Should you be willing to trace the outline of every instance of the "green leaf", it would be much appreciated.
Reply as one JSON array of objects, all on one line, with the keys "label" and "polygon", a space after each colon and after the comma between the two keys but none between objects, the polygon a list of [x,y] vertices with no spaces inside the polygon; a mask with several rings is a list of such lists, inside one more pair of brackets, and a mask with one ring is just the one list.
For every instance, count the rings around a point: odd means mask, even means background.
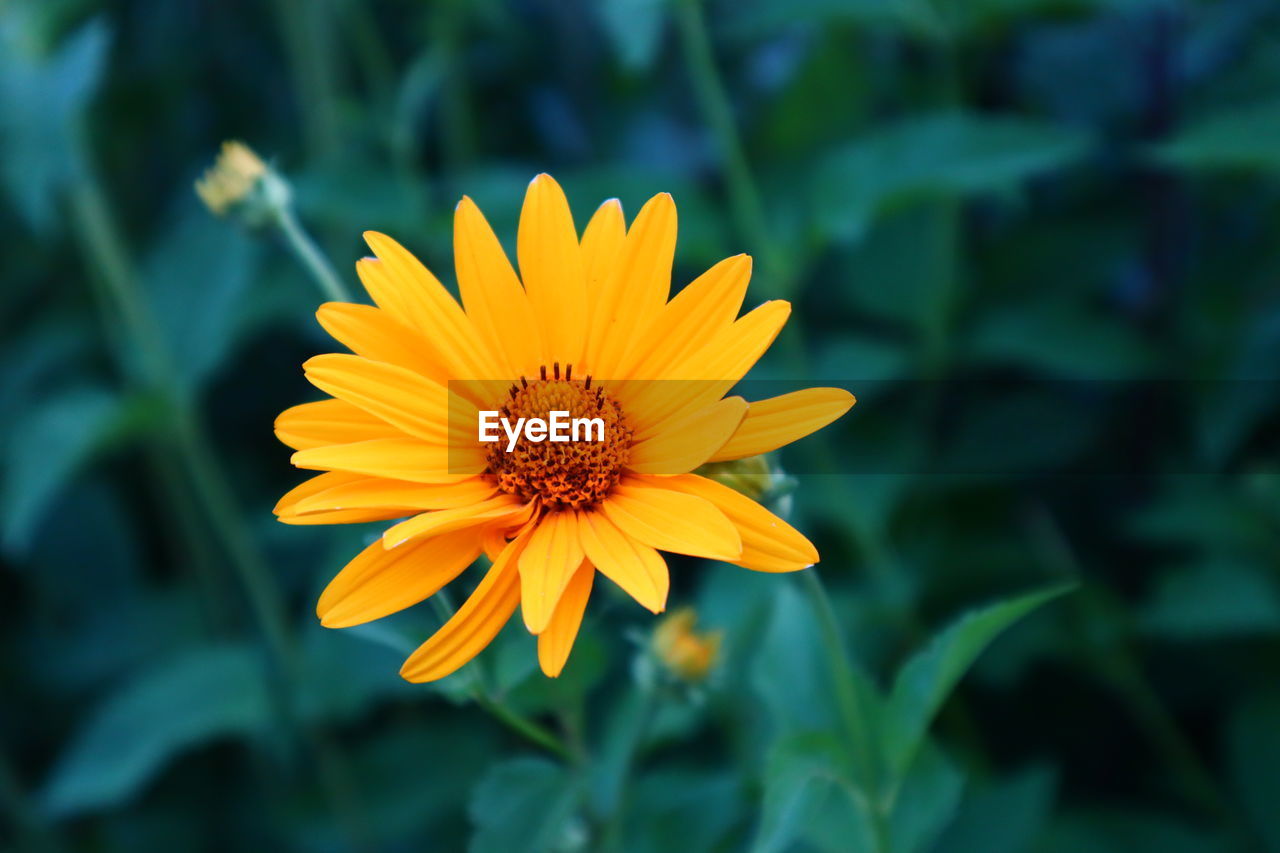
[{"label": "green leaf", "polygon": [[621,64],[630,71],[641,72],[650,68],[656,56],[660,38],[666,19],[669,0],[605,0],[596,7],[602,25]]},{"label": "green leaf", "polygon": [[471,853],[506,853],[516,850],[538,853],[560,849],[563,842],[572,837],[575,828],[571,819],[579,796],[571,776],[562,766],[541,758],[518,758],[495,765],[475,788],[467,811],[476,828],[468,848]]},{"label": "green leaf", "polygon": [[889,821],[890,850],[894,853],[914,853],[931,849],[936,839],[952,819],[960,802],[964,781],[962,776],[935,746],[927,743],[918,752],[895,797]]},{"label": "green leaf", "polygon": [[1253,565],[1218,562],[1188,567],[1169,572],[1162,577],[1153,595],[1139,610],[1139,620],[1146,631],[1169,639],[1201,640],[1255,634],[1274,634],[1280,630],[1280,596],[1271,577]]},{"label": "green leaf", "polygon": [[781,730],[794,732],[832,729],[837,726],[839,717],[828,674],[829,668],[812,609],[798,591],[788,585],[780,585],[774,597],[772,613],[752,670],[751,679],[759,697],[770,711],[772,719]]},{"label": "green leaf", "polygon": [[1052,808],[1056,785],[1055,773],[1049,767],[1033,767],[999,780],[995,784],[967,795],[955,820],[940,839],[936,849],[937,853],[1021,853],[1030,849],[1035,839],[1043,830]]},{"label": "green leaf", "polygon": [[830,850],[834,839],[838,850],[873,850],[877,848],[871,802],[842,774],[839,756],[845,747],[829,732],[807,732],[785,736],[775,744],[768,757],[760,825],[751,849],[753,853],[776,853],[787,849],[795,841],[805,838],[824,850]]},{"label": "green leaf", "polygon": [[1088,138],[1077,130],[1024,119],[957,112],[919,116],[878,128],[828,156],[818,167],[813,185],[814,207],[823,232],[849,241],[859,238],[877,214],[889,206],[922,197],[958,197],[976,193],[1014,190],[1028,178],[1069,165],[1088,151]]},{"label": "green leaf", "polygon": [[1004,601],[967,613],[937,636],[927,648],[910,659],[898,673],[885,712],[884,722],[886,755],[890,772],[894,777],[903,774],[911,764],[923,741],[931,721],[958,682],[981,652],[1001,631],[1039,606],[1067,592],[1072,586],[1060,585]]},{"label": "green leaf", "polygon": [[29,21],[9,8],[0,9],[0,174],[22,215],[34,230],[49,231],[56,222],[56,193],[80,175],[83,169],[77,144],[82,114],[94,94],[103,71],[109,40],[109,30],[100,19],[91,20],[70,36],[49,56],[39,56],[32,43],[33,39],[24,26]]},{"label": "green leaf", "polygon": [[105,389],[87,386],[64,392],[26,410],[7,438],[4,459],[2,500],[4,545],[7,551],[21,553],[28,548],[34,528],[51,502],[90,456],[110,435],[120,422],[124,410],[120,398]]},{"label": "green leaf", "polygon": [[255,252],[248,237],[240,230],[199,210],[191,203],[188,214],[159,239],[143,270],[143,281],[168,348],[179,371],[179,378],[189,390],[199,389],[230,352],[236,340]]},{"label": "green leaf", "polygon": [[219,737],[262,730],[270,712],[262,661],[256,652],[242,645],[193,648],[141,673],[109,696],[88,718],[57,763],[41,797],[44,812],[55,817],[116,807],[132,799],[180,752]]},{"label": "green leaf", "polygon": [[1170,141],[1152,148],[1150,152],[1155,159],[1167,165],[1192,169],[1280,172],[1280,153],[1273,141],[1280,135],[1280,101],[1270,101],[1225,110],[1190,123]]}]

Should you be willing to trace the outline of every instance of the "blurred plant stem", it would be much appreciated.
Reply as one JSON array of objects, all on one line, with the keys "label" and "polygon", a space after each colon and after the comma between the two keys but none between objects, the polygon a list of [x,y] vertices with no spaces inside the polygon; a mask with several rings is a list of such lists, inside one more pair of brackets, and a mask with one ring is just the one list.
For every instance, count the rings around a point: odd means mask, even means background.
[{"label": "blurred plant stem", "polygon": [[747,159],[744,146],[735,124],[732,107],[714,59],[701,0],[679,0],[676,5],[676,17],[682,45],[696,95],[705,118],[715,135],[726,164],[726,173],[733,214],[742,233],[760,256],[767,280],[785,296],[797,277],[788,268],[781,248],[771,235],[760,191]]},{"label": "blurred plant stem", "polygon": [[[490,691],[476,661],[465,666],[460,676],[466,679],[469,694],[476,704],[496,719],[531,742],[543,747],[562,759],[571,760],[574,754],[559,737],[549,730],[512,709]],[[445,591],[441,589],[429,599],[443,625],[453,617],[454,611]]]},{"label": "blurred plant stem", "polygon": [[335,156],[339,147],[339,133],[335,75],[332,63],[334,55],[331,33],[330,4],[324,0],[275,0],[276,12],[297,96],[296,101],[311,159],[323,162]]},{"label": "blurred plant stem", "polygon": [[444,76],[440,98],[439,124],[444,172],[456,176],[470,168],[475,150],[475,133],[462,46],[464,29],[470,4],[462,0],[441,0],[433,5],[430,21],[430,43],[439,60]]},{"label": "blurred plant stem", "polygon": [[330,301],[343,302],[353,302],[354,298],[332,265],[301,225],[290,205],[281,209],[278,218],[278,226],[290,248],[316,284],[324,297]]},{"label": "blurred plant stem", "polygon": [[858,690],[855,673],[844,642],[844,637],[829,596],[815,566],[800,572],[802,583],[814,609],[823,645],[826,651],[830,673],[848,744],[853,771],[863,790],[874,793],[869,805],[876,853],[887,853],[890,849],[886,810],[881,798],[881,772],[869,724],[873,711]]},{"label": "blurred plant stem", "polygon": [[[303,720],[295,698],[302,682],[302,661],[287,629],[285,604],[264,557],[243,527],[232,491],[212,453],[212,442],[198,419],[193,402],[179,382],[177,371],[164,346],[159,328],[149,309],[99,181],[87,168],[70,193],[74,226],[91,273],[89,277],[104,290],[107,325],[118,315],[126,335],[112,337],[129,348],[118,354],[123,368],[147,391],[158,396],[165,406],[165,425],[205,517],[224,548],[247,595],[279,677],[268,685],[286,724],[297,729],[313,754],[326,792],[357,848],[366,848],[367,827],[337,748],[319,731]],[[135,350],[142,356],[135,369],[129,351]]]},{"label": "blurred plant stem", "polygon": [[624,848],[624,815],[630,780],[641,748],[657,713],[659,693],[655,684],[639,680],[628,695],[622,714],[623,724],[615,737],[611,739],[598,763],[600,776],[595,782],[596,794],[603,821],[600,827],[599,849],[604,853],[620,853]]}]

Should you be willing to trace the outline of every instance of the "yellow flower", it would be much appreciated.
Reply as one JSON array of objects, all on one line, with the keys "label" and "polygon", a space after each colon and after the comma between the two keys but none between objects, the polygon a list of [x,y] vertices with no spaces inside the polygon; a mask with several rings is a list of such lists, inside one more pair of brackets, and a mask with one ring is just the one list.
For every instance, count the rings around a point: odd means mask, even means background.
[{"label": "yellow flower", "polygon": [[[578,237],[563,191],[548,175],[540,175],[529,184],[517,235],[518,276],[480,210],[465,196],[454,214],[454,251],[461,306],[415,257],[382,233],[364,235],[376,257],[358,261],[357,272],[377,307],[327,302],[316,315],[324,328],[354,354],[317,355],[304,365],[308,380],[333,398],[296,406],[279,415],[275,430],[299,468],[324,471],[283,496],[275,511],[288,524],[320,524],[399,520],[341,571],[323,592],[316,609],[324,626],[345,627],[373,620],[423,601],[459,576],[484,551],[492,564],[457,613],[407,659],[400,673],[411,682],[431,681],[452,673],[482,651],[519,607],[527,630],[538,636],[538,659],[547,676],[559,675],[575,640],[597,570],[653,613],[664,611],[670,582],[662,551],[720,560],[758,571],[787,573],[816,563],[819,553],[801,533],[739,492],[690,472],[704,463],[765,453],[819,429],[845,413],[855,400],[842,389],[809,389],[750,404],[739,397],[724,397],[771,344],[791,311],[788,303],[773,300],[738,318],[752,266],[745,254],[721,261],[670,299],[670,275],[676,240],[676,211],[667,193],[649,199],[628,230],[618,201],[605,201]],[[605,440],[553,443],[522,437],[509,453],[506,441],[483,444],[477,436],[481,411],[545,419],[553,409],[602,420]]]},{"label": "yellow flower", "polygon": [[246,145],[238,141],[225,141],[213,165],[195,185],[196,192],[209,209],[218,216],[225,215],[230,208],[246,199],[268,171],[266,164]]},{"label": "yellow flower", "polygon": [[656,627],[652,639],[652,645],[655,655],[674,675],[685,681],[696,682],[704,680],[718,660],[721,641],[721,631],[699,633],[693,629],[697,619],[696,612],[690,607],[682,607],[665,616]]}]

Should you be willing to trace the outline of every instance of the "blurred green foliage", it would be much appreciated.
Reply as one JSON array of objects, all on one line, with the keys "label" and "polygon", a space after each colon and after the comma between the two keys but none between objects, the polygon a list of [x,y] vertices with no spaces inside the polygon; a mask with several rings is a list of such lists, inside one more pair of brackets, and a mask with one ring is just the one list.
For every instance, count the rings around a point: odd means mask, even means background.
[{"label": "blurred green foliage", "polygon": [[[1268,0],[688,0],[180,3],[9,0],[0,4],[0,295],[1,545],[0,846],[38,850],[847,851],[981,853],[1280,851],[1280,423],[1280,145],[1280,7]],[[277,411],[311,397],[298,365],[330,345],[311,318],[320,297],[278,239],[208,216],[190,189],[224,138],[244,138],[294,182],[298,212],[350,283],[363,229],[392,233],[448,280],[453,204],[471,194],[510,246],[526,181],[544,169],[563,182],[580,223],[607,196],[633,214],[651,193],[672,191],[680,208],[677,284],[740,250],[759,258],[752,299],[791,298],[795,315],[757,376],[845,384],[861,397],[851,416],[782,456],[796,481],[783,503],[821,549],[831,608],[809,578],[767,576],[675,558],[671,603],[694,603],[701,627],[724,631],[723,663],[705,685],[672,685],[646,651],[653,620],[619,595],[599,596],[562,678],[541,677],[530,637],[514,624],[476,664],[434,686],[408,686],[396,674],[401,659],[439,623],[429,604],[358,629],[325,632],[310,615],[317,593],[372,531],[277,525],[269,508],[299,478],[270,432]]]}]

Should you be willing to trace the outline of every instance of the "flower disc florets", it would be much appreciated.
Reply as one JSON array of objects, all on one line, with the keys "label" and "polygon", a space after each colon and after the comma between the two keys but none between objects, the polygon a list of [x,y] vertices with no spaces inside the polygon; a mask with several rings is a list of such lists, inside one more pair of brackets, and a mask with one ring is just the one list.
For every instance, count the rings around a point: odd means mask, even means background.
[{"label": "flower disc florets", "polygon": [[492,444],[486,452],[491,470],[502,490],[526,500],[538,499],[546,509],[580,509],[593,506],[605,498],[617,483],[629,458],[632,433],[617,402],[588,376],[585,380],[571,379],[571,367],[562,378],[557,364],[551,379],[543,367],[540,378],[532,380],[523,378],[512,386],[499,414],[513,424],[519,419],[548,418],[553,411],[568,412],[571,419],[601,419],[604,433],[599,441],[594,433],[574,441],[534,441],[522,435],[509,452],[503,443]]}]

